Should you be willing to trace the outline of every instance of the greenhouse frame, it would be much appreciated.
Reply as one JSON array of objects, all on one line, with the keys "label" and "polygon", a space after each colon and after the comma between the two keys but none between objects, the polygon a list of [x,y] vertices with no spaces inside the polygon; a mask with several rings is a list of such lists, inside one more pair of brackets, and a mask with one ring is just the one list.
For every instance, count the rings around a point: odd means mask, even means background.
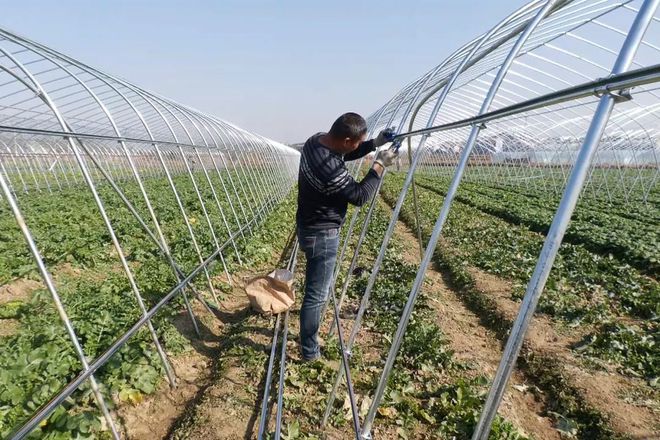
[{"label": "greenhouse frame", "polygon": [[[323,427],[330,422],[342,384],[346,383],[354,439],[370,439],[409,325],[439,244],[445,239],[447,221],[457,204],[471,203],[461,192],[466,185],[475,190],[526,193],[548,211],[547,227],[539,227],[542,243],[524,286],[524,291],[472,439],[487,440],[548,281],[576,208],[587,211],[621,209],[644,224],[634,237],[647,246],[628,263],[657,285],[660,150],[660,0],[533,0],[460,48],[442,62],[402,88],[367,118],[370,137],[391,126],[398,134],[392,144],[401,151],[398,163],[380,182],[376,195],[364,206],[351,210],[344,227],[326,314],[333,320],[327,338],[337,330],[340,360],[331,391],[320,409]],[[145,336],[171,387],[178,381],[154,319],[176,301],[199,336],[194,301],[210,313],[220,305],[219,279],[228,286],[234,283],[229,261],[242,262],[241,241],[266,225],[267,217],[290,193],[296,185],[300,154],[292,148],[146,90],[9,31],[0,30],[0,214],[17,231],[4,233],[3,252],[20,241],[26,249],[1,261],[3,285],[37,271],[81,367],[67,382],[56,384],[8,427],[0,425],[0,437],[25,439],[75,393],[88,386],[113,438],[122,437],[104,386],[95,375],[118,355],[137,334]],[[66,226],[67,233],[80,238],[93,231],[105,244],[106,253],[121,264],[116,276],[123,278],[131,303],[131,322],[91,356],[85,345],[91,340],[70,312],[59,289],[64,251],[45,242],[52,232],[42,232],[37,207],[61,197],[62,211],[77,198],[92,211],[79,214],[81,226]],[[398,223],[408,208],[420,261],[397,325],[362,417],[351,374],[352,356]],[[383,187],[396,175],[402,184],[391,197],[391,214],[359,297],[359,307],[346,335],[340,314],[356,274]],[[266,438],[269,394],[276,364],[278,333],[287,341],[289,311],[275,321],[257,438]],[[275,438],[282,432],[287,343],[282,343],[280,357]],[[147,285],[138,272],[162,259],[168,269],[165,285]],[[434,195],[441,209],[424,220],[422,191]],[[290,249],[287,267],[294,273],[299,251],[296,243]],[[349,168],[356,178],[365,170],[367,159]],[[657,314],[638,318],[658,327]],[[513,207],[497,207],[501,215],[513,216]],[[85,266],[103,265],[92,259]]]}]

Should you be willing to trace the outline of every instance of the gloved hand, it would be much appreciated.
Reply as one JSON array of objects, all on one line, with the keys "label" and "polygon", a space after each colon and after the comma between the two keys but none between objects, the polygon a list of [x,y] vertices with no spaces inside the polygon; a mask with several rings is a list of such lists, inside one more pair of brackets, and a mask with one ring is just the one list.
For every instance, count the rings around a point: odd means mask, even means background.
[{"label": "gloved hand", "polygon": [[380,164],[384,169],[392,165],[398,156],[398,150],[393,149],[389,148],[391,149],[382,150],[378,153],[374,162]]},{"label": "gloved hand", "polygon": [[394,126],[381,131],[378,136],[374,139],[374,146],[377,148],[389,142],[391,142],[392,138],[396,135]]}]

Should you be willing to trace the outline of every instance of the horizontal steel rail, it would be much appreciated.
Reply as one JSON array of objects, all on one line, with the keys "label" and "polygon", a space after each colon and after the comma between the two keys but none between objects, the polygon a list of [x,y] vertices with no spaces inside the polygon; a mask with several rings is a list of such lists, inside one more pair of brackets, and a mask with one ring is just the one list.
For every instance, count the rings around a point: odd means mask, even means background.
[{"label": "horizontal steel rail", "polygon": [[399,134],[394,137],[394,141],[417,136],[428,135],[438,132],[451,130],[480,124],[544,107],[555,105],[591,96],[599,97],[605,94],[614,93],[631,88],[660,82],[660,63],[655,65],[626,72],[599,79],[543,95],[523,102],[508,106],[476,116],[444,124]]},{"label": "horizontal steel rail", "polygon": [[208,145],[200,144],[193,144],[179,141],[155,140],[144,138],[122,137],[89,133],[82,133],[74,131],[65,131],[38,129],[31,128],[0,125],[0,132],[14,133],[18,134],[50,136],[56,137],[85,139],[106,141],[131,143],[154,144],[180,147],[211,149],[224,150],[221,148],[215,148]]}]

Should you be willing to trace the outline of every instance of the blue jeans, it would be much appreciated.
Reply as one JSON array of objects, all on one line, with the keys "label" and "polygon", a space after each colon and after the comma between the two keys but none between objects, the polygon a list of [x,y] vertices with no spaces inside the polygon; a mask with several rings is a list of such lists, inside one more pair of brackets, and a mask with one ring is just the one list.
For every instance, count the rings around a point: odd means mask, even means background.
[{"label": "blue jeans", "polygon": [[303,358],[309,360],[320,357],[320,351],[317,338],[321,319],[321,314],[327,299],[336,261],[339,238],[338,229],[334,228],[321,231],[298,229],[298,238],[301,250],[305,253],[307,260],[306,266],[304,295],[300,315],[300,339]]}]

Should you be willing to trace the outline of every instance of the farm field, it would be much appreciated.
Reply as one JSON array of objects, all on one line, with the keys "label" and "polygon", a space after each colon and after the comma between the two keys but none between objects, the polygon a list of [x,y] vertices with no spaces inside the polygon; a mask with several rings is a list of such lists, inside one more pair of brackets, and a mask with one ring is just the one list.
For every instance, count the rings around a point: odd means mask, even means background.
[{"label": "farm field", "polygon": [[[99,9],[51,2],[2,8],[9,30],[0,25],[0,440],[660,440],[660,0],[531,0],[482,3],[409,1],[388,9],[372,1],[341,9],[330,3],[214,2],[193,8],[172,4]],[[106,71],[53,48],[71,46]],[[137,73],[147,84],[144,88],[127,77]],[[311,340],[319,325],[320,354]],[[413,32],[396,32],[393,23],[413,28]]]},{"label": "farm field", "polygon": [[[621,438],[647,432],[660,410],[658,390],[658,285],[653,267],[657,244],[651,239],[638,246],[640,236],[658,237],[654,227],[628,215],[579,207],[541,301],[539,330],[526,347],[491,437],[496,439],[553,438],[573,432],[580,438]],[[553,206],[538,195],[467,182],[461,187],[405,339],[376,422],[375,433],[409,438],[467,436],[475,426],[507,333],[551,219]],[[183,369],[180,359],[192,358],[218,369],[213,374],[196,376],[193,388],[202,397],[180,392],[178,409],[169,408],[166,419],[147,412],[145,403],[161,405],[168,393],[163,366],[144,328],[96,375],[115,413],[120,414],[129,438],[148,438],[169,432],[175,438],[226,438],[255,429],[253,407],[261,395],[273,321],[250,313],[240,286],[256,273],[275,266],[291,235],[296,196],[291,195],[252,233],[235,241],[243,263],[241,267],[231,245],[223,253],[235,286],[230,285],[219,261],[208,274],[216,298],[209,292],[209,282],[200,275],[194,286],[221,315],[212,314],[190,295],[196,317],[203,326],[201,340],[192,333],[183,299],[179,297],[153,319],[158,336],[176,367]],[[56,285],[88,358],[96,358],[141,315],[92,199],[85,191],[63,190],[50,194],[40,193],[19,195],[19,202],[56,281]],[[5,331],[0,337],[0,391],[3,437],[82,369],[12,217],[3,206],[2,290],[13,299],[0,304]],[[351,368],[360,408],[365,411],[419,263],[412,200],[408,196],[353,354]],[[291,316],[284,400],[285,432],[304,438],[320,438],[329,432],[337,438],[351,434],[350,414],[345,391],[340,392],[327,428],[318,427],[340,358],[336,337],[326,341],[329,360],[311,365],[300,364],[297,352],[297,308]],[[170,266],[110,187],[101,186],[100,193],[148,308],[176,281]],[[33,436],[46,438],[101,437],[108,434],[88,388],[84,387],[47,419]],[[391,173],[386,179],[358,260],[359,274],[352,277],[344,310],[357,306],[386,227],[404,174]],[[180,211],[165,179],[146,179],[146,192],[158,195],[153,205],[175,260],[188,272],[199,263]],[[233,208],[219,197],[221,213],[208,186],[198,186],[219,243],[228,239],[223,214],[231,231],[238,231],[243,213],[256,213],[262,201],[255,193]],[[215,251],[213,238],[188,176],[176,176],[175,182],[202,255]],[[428,236],[448,182],[441,178],[422,175],[416,179],[424,238]],[[214,435],[200,419],[224,413],[244,413],[246,422]],[[137,186],[125,181],[121,189],[146,219]],[[213,186],[248,188],[243,177],[234,173]],[[605,379],[612,387],[600,400],[591,387]],[[303,255],[297,273],[298,292],[303,283]],[[344,334],[350,333],[351,318],[343,320]],[[464,345],[476,340],[482,346],[478,351]],[[204,399],[214,390],[226,397]],[[615,413],[628,410],[635,422]],[[607,233],[614,224],[618,228],[615,236]],[[322,329],[330,329],[330,312]],[[352,236],[348,251],[357,244]],[[240,399],[226,390],[235,389]]]},{"label": "farm field", "polygon": [[[543,336],[531,338],[491,436],[498,439],[551,438],[575,431],[580,438],[623,438],[657,429],[659,360],[658,309],[660,290],[657,280],[658,231],[642,217],[653,213],[592,208],[589,200],[577,210],[539,306]],[[524,287],[532,271],[556,203],[541,194],[466,182],[460,189],[406,337],[377,419],[376,433],[409,438],[467,436],[475,425]],[[202,173],[193,174],[214,230],[212,234],[189,176],[173,178],[201,255],[209,255],[230,236],[226,226],[236,237],[236,248],[228,245],[222,255],[233,282],[231,286],[219,260],[193,283],[204,300],[218,309],[216,317],[187,291],[196,318],[203,326],[199,341],[190,325],[185,301],[179,296],[152,320],[160,341],[178,369],[185,368],[180,360],[191,356],[218,369],[214,374],[196,376],[192,388],[203,395],[240,379],[248,391],[241,400],[254,403],[261,397],[272,320],[250,314],[240,286],[254,275],[275,265],[293,230],[294,194],[281,204],[252,190],[247,176],[234,173],[211,177],[214,187],[245,193],[232,207],[222,192],[216,200]],[[91,195],[86,191],[64,189],[53,193],[22,194],[17,197],[89,360],[99,356],[141,316],[140,311]],[[3,205],[0,263],[3,297],[0,314],[4,329],[0,339],[2,433],[5,437],[82,369],[10,211]],[[162,423],[175,438],[204,438],[212,434],[200,419],[210,414],[245,411],[245,421],[256,418],[234,398],[208,400],[181,392],[178,409],[170,408],[165,419],[141,413],[145,402],[161,402],[167,394],[165,371],[146,329],[142,329],[96,375],[114,412],[122,416],[123,427],[131,439],[162,435]],[[354,351],[351,364],[359,406],[365,411],[419,263],[412,200],[408,196]],[[327,430],[338,438],[351,434],[350,413],[344,390],[336,400],[328,428],[319,428],[321,413],[340,361],[336,337],[326,341],[330,360],[307,366],[297,361],[297,309],[291,319],[284,400],[285,432],[298,432],[301,438],[321,438]],[[148,309],[177,281],[166,260],[110,186],[100,186],[100,194]],[[184,220],[166,178],[144,180],[157,216],[173,256],[185,273],[200,264]],[[108,433],[88,387],[82,387],[32,435],[45,438],[102,437]],[[344,310],[357,307],[386,227],[404,175],[392,172],[386,179],[358,261],[358,275],[352,277]],[[416,179],[424,238],[428,237],[449,181],[422,174]],[[149,215],[136,185],[126,181],[119,185],[144,219]],[[591,388],[606,379],[611,388],[600,399]],[[238,229],[253,217],[256,235]],[[254,424],[234,425],[232,433],[256,429]],[[260,206],[279,207],[264,221]],[[481,340],[481,350],[465,349],[464,344]],[[297,273],[299,292],[303,281],[301,255]],[[350,333],[351,318],[343,320],[344,334]],[[327,314],[323,330],[328,330],[332,313]],[[629,420],[618,411],[628,411],[637,421]],[[227,431],[215,438],[232,438]],[[357,243],[352,236],[349,253]]]},{"label": "farm field", "polygon": [[[46,264],[50,267],[59,294],[88,359],[93,359],[102,353],[142,315],[114,248],[89,191],[73,188],[48,194],[44,192],[18,196],[18,201]],[[0,319],[2,330],[0,337],[0,438],[6,436],[77,374],[82,368],[23,238],[4,201],[0,209],[0,276],[1,286]],[[239,213],[255,221],[232,218],[231,209],[225,198],[218,207],[208,187],[199,187],[216,235],[211,234],[188,176],[179,176],[174,179],[201,253],[205,258],[216,249],[215,240],[222,244],[229,236],[219,209],[224,211],[230,230],[238,237],[237,250],[254,261],[258,260],[260,247],[251,242],[249,227],[239,233],[239,224],[257,228],[267,210],[274,206],[276,193],[268,200],[249,197],[242,198]],[[109,186],[100,186],[100,194],[148,310],[177,282],[172,269],[157,247]],[[140,401],[143,395],[152,393],[163,380],[164,370],[146,328],[142,328],[97,374],[106,394],[116,403]],[[190,244],[190,235],[166,179],[148,179],[144,183],[152,201],[174,259],[186,274],[199,264],[199,258]],[[83,387],[45,421],[34,435],[49,438],[87,437],[100,430],[101,423],[88,387]],[[152,320],[158,336],[168,354],[176,355],[190,349],[190,343],[173,324],[173,319],[185,308],[183,298],[179,296]],[[209,293],[209,282],[201,275],[195,283],[205,299],[211,304],[230,287],[221,263],[210,266],[214,295]],[[145,219],[149,218],[135,183],[125,182],[121,188]],[[229,270],[239,265],[233,246],[227,246],[223,253]],[[248,185],[242,176],[232,175],[235,185]],[[231,176],[225,173],[226,185],[230,185]],[[216,177],[214,185],[221,187]]]},{"label": "farm field", "polygon": [[[35,279],[34,268],[15,265],[2,274],[11,281],[3,287],[10,292],[22,286],[24,298],[2,304],[3,321],[12,324],[14,330],[0,338],[2,359],[3,437],[10,432],[13,424],[22,422],[31,411],[50,397],[79,371],[81,367],[59,323],[48,295]],[[453,359],[444,339],[434,340],[440,331],[427,308],[423,306],[404,347],[404,357],[397,372],[397,384],[389,394],[391,403],[383,410],[391,432],[440,429],[445,435],[468,432],[482,403],[486,382],[482,376],[461,373],[465,366]],[[68,246],[90,249],[87,254],[59,262],[51,257],[58,289],[87,356],[93,359],[140,316],[138,307],[125,299],[131,290],[105,246],[82,245],[74,241],[79,232],[65,236],[53,256]],[[120,413],[123,407],[137,406],[151,394],[163,388],[164,372],[145,332],[140,332],[96,375]],[[374,300],[374,314],[366,321],[375,339],[368,363],[356,352],[355,373],[361,375],[362,392],[367,393],[377,371],[378,349],[382,350],[388,334],[396,325],[399,307],[389,308],[389,304],[402,299],[416,267],[395,256],[401,245],[396,243],[384,275],[396,280],[377,290]],[[83,388],[54,413],[34,436],[47,438],[96,437],[105,432],[87,389]],[[293,364],[287,374],[287,417],[303,422],[292,423],[288,430],[316,431],[319,414],[306,404],[311,396],[297,396],[297,389],[308,381],[318,385],[316,400],[323,401],[333,372],[330,366],[320,364],[308,367]],[[269,226],[240,246],[244,261],[250,269],[275,264],[273,257],[285,244],[294,209],[292,195],[267,221]],[[136,254],[127,246],[127,253],[142,292],[151,306],[157,295],[174,281],[166,264],[154,255]],[[175,324],[185,319],[183,303],[179,300],[159,314],[154,324],[167,352],[176,358],[192,351],[191,334],[182,334]],[[83,217],[93,208],[83,192],[30,197],[30,206],[41,207],[38,197],[47,198],[54,211],[44,213],[44,219],[60,212],[65,216],[75,212]],[[242,366],[251,366],[250,375],[258,379],[267,347],[261,351],[240,345],[232,346],[230,337],[214,361],[222,363],[223,359],[238,356]],[[447,393],[430,411],[420,409],[429,400],[422,397],[431,379]],[[379,208],[368,239],[374,243],[380,240],[387,220],[386,212]],[[331,423],[338,432],[348,432],[346,409],[339,407]],[[231,303],[231,289],[216,266],[213,283]],[[501,421],[496,429],[499,438],[521,438],[511,423]],[[269,328],[269,321],[253,315],[245,316],[256,327]],[[113,223],[120,232],[130,216],[118,216]],[[102,225],[85,223],[91,229],[85,233],[102,235]],[[357,279],[351,287],[351,295],[356,295],[365,279]],[[238,329],[223,329],[243,338],[256,339],[254,334],[239,335]],[[452,419],[451,423],[437,426],[444,413]],[[144,240],[131,243],[138,249],[148,243]],[[183,419],[175,432],[185,430],[186,423]],[[231,260],[232,273],[242,270]],[[57,370],[52,368],[52,358],[59,359]],[[374,254],[368,254],[363,263],[370,264]],[[129,230],[127,237],[139,234],[137,229]],[[182,262],[194,265],[194,257]],[[122,213],[118,206],[113,206],[113,212]],[[26,274],[16,279],[19,269]],[[39,242],[47,244],[47,234]],[[210,240],[200,242],[210,248]],[[420,369],[425,372],[424,377],[418,376]],[[452,373],[450,382],[444,373]],[[178,242],[171,241],[173,251]],[[66,207],[74,210],[61,212]]]},{"label": "farm field", "polygon": [[[466,358],[465,353],[455,356],[454,347],[459,342],[446,336],[439,320],[440,306],[434,296],[444,281],[435,273],[419,303],[407,335],[383,404],[379,410],[375,434],[382,438],[464,437],[473,429],[487,390],[487,380],[480,369],[482,359]],[[246,313],[247,301],[242,293],[229,294],[223,306],[235,319],[227,330],[231,336],[227,348],[217,356],[221,365],[210,386],[174,429],[172,437],[178,439],[227,439],[245,435],[255,436],[258,412],[255,402],[260,402],[272,333],[274,320]],[[312,364],[300,362],[297,344],[299,303],[294,308],[290,323],[283,410],[283,437],[305,439],[328,438],[338,439],[352,437],[351,415],[345,390],[339,393],[327,427],[319,426],[340,360],[336,338],[325,339],[326,359]],[[416,270],[415,256],[406,255],[404,241],[410,237],[400,230],[386,258],[383,270],[384,281],[375,289],[363,332],[359,336],[352,355],[351,368],[362,417],[371,401],[369,396],[382,367],[382,355],[387,349]],[[537,423],[536,404],[530,392],[526,399],[507,399],[507,415],[497,420],[492,435],[496,439],[529,439],[526,429],[536,433],[538,438],[560,438],[549,418]],[[376,208],[359,264],[361,274],[351,282],[348,293],[350,305],[354,305],[363,291],[377,245],[381,241],[391,212],[383,203]],[[273,243],[273,253],[284,247],[288,236],[285,229],[276,229],[278,238]],[[518,419],[514,422],[506,416],[516,417],[517,410],[535,422],[523,427]],[[277,225],[291,221],[293,212],[282,211],[283,220],[275,220]],[[331,317],[326,315],[321,334],[327,334]],[[303,275],[300,260],[297,273],[298,292]],[[343,321],[345,335],[350,329],[351,319]],[[270,418],[269,431],[274,430],[274,408]],[[218,430],[206,420],[217,420]]]},{"label": "farm field", "polygon": [[[660,350],[652,339],[658,336],[657,318],[660,311],[660,286],[654,276],[653,266],[660,249],[656,223],[646,224],[612,214],[594,212],[588,208],[588,199],[583,209],[579,209],[567,232],[567,240],[556,263],[540,310],[578,327],[580,323],[600,323],[604,334],[611,333],[617,317],[625,317],[633,326],[616,331],[629,342],[635,342],[635,333],[639,337],[634,345],[618,344],[613,339],[604,344],[595,333],[593,341],[603,356],[623,360],[629,373],[637,374],[652,380],[660,374],[658,363]],[[542,237],[549,227],[552,207],[550,200],[537,200],[511,192],[503,194],[481,185],[466,184],[462,187],[457,197],[456,216],[463,221],[462,226],[447,230],[447,238],[461,244],[461,249],[473,264],[491,273],[524,283],[531,273],[542,242]],[[420,186],[433,194],[442,195],[447,182],[421,177]],[[636,262],[647,270],[638,270],[631,265]],[[479,239],[478,232],[487,235]],[[487,246],[489,239],[494,239],[491,245]],[[632,323],[642,325],[641,330]]]},{"label": "farm field", "polygon": [[[525,356],[519,361],[522,369],[549,388],[544,390],[555,398],[557,403],[574,409],[574,418],[586,427],[597,422],[599,411],[616,424],[616,414],[610,414],[612,402],[593,393],[589,402],[589,390],[580,390],[586,382],[582,372],[611,378],[613,399],[633,404],[629,409],[641,408],[648,420],[657,420],[658,402],[657,380],[659,359],[657,310],[658,284],[655,278],[636,269],[626,262],[632,248],[623,246],[619,254],[593,252],[593,242],[580,242],[579,217],[570,241],[563,244],[539,304],[542,323],[535,332],[551,331],[559,343],[543,345],[543,334],[528,342]],[[476,313],[481,315],[484,325],[505,339],[543,242],[543,217],[533,217],[535,204],[532,198],[529,211],[524,207],[530,197],[509,192],[504,195],[482,185],[466,184],[459,189],[435,257],[435,264],[461,292],[463,301]],[[422,175],[417,180],[422,232],[427,237],[441,206],[447,181]],[[395,202],[404,176],[390,175],[381,194],[390,205]],[[407,197],[401,217],[411,228],[417,229],[411,197]],[[574,395],[570,396],[570,381],[575,383]],[[626,230],[619,234],[625,244]],[[488,284],[500,287],[489,289]]]}]

